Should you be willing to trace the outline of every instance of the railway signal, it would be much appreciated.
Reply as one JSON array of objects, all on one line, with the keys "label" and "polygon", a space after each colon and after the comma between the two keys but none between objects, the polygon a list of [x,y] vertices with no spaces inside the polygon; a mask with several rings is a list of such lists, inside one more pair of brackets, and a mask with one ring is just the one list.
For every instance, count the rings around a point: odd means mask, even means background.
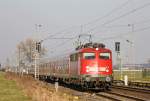
[{"label": "railway signal", "polygon": [[115,50],[116,52],[120,52],[120,42],[115,42]]},{"label": "railway signal", "polygon": [[34,62],[35,68],[35,75],[34,73],[35,79],[37,79],[35,78],[39,79],[39,64],[38,66],[39,62],[40,56],[39,58],[41,51],[41,45],[42,41],[38,42],[36,42],[36,47],[35,45],[36,50],[34,54],[35,64]]},{"label": "railway signal", "polygon": [[41,42],[36,42],[36,49],[40,54],[41,50]]},{"label": "railway signal", "polygon": [[124,79],[122,77],[122,62],[120,54],[120,42],[115,42],[115,50],[117,54],[117,64],[120,70],[120,80]]}]

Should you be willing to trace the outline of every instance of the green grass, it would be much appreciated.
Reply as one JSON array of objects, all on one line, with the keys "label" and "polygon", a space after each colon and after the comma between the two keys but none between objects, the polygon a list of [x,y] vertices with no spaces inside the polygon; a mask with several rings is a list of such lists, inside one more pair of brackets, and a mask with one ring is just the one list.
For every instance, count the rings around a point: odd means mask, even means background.
[{"label": "green grass", "polygon": [[12,80],[8,80],[4,78],[4,75],[6,75],[2,72],[0,72],[0,101],[30,101],[29,97],[25,96],[21,89],[17,87],[16,82]]},{"label": "green grass", "polygon": [[[128,80],[131,81],[145,81],[150,82],[150,76],[143,76],[143,72],[139,71],[122,71],[122,76],[124,80],[124,76],[127,75],[128,76]],[[114,71],[113,74],[115,80],[120,80],[120,71]]]}]

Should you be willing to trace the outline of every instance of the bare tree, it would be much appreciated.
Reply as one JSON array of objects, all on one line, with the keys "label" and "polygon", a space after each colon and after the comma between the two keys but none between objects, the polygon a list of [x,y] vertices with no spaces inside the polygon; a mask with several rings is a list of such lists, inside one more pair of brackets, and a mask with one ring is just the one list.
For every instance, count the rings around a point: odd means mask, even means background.
[{"label": "bare tree", "polygon": [[[29,38],[24,41],[20,42],[17,46],[17,50],[19,62],[30,63],[33,61],[33,55],[36,50],[35,46],[36,48],[36,43],[33,39]],[[47,52],[46,48],[42,47],[41,46],[41,50],[40,55],[41,57],[45,55]]]}]

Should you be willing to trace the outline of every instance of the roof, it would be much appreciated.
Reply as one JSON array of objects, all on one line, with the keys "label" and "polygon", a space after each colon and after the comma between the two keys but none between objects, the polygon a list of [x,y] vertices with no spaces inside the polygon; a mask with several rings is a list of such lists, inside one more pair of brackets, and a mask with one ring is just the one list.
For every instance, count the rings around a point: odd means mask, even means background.
[{"label": "roof", "polygon": [[[79,50],[79,52],[83,52],[90,51],[94,52],[98,51],[101,52],[99,51],[104,52],[111,52],[111,50],[106,48],[83,48]],[[97,49],[99,50],[96,50]]]}]

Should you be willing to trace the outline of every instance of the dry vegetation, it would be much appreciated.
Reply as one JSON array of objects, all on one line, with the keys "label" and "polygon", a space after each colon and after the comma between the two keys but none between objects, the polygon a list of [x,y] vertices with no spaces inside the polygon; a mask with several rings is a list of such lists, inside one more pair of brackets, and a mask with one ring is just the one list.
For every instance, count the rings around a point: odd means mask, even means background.
[{"label": "dry vegetation", "polygon": [[16,82],[12,80],[9,80],[4,77],[5,73],[4,72],[0,72],[0,101],[31,101],[31,97],[30,99],[27,95],[26,97],[20,88],[18,88],[18,86],[16,84]]},{"label": "dry vegetation", "polygon": [[10,80],[13,80],[17,82],[18,87],[20,87],[26,95],[27,96],[28,96],[34,101],[73,101],[77,100],[76,98],[70,95],[60,91],[59,92],[55,92],[55,90],[53,86],[51,87],[49,86],[45,83],[41,82],[37,80],[33,80],[35,79],[31,77],[26,75],[22,76],[20,76],[16,74],[12,73],[6,73],[5,77]]}]

